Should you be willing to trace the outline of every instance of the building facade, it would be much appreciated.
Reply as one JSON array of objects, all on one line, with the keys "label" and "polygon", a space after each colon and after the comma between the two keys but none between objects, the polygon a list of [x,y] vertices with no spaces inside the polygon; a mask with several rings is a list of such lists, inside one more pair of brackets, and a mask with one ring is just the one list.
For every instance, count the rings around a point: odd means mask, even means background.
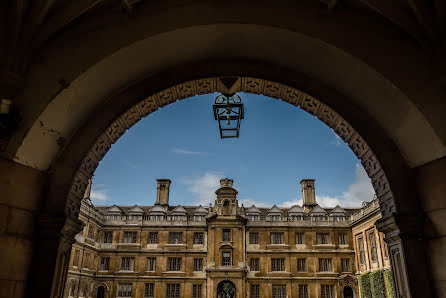
[{"label": "building facade", "polygon": [[357,274],[390,266],[382,236],[374,227],[374,222],[380,217],[379,206],[375,200],[360,209],[322,208],[316,203],[314,180],[301,180],[303,206],[260,208],[239,206],[232,179],[220,180],[221,186],[216,192],[215,204],[208,207],[198,206],[169,206],[170,179],[158,179],[155,206],[93,206],[89,200],[88,189],[81,208],[80,219],[85,225],[83,232],[78,234],[72,248],[64,297],[133,297],[137,298],[162,297],[222,297],[280,298],[289,297],[359,297]]}]

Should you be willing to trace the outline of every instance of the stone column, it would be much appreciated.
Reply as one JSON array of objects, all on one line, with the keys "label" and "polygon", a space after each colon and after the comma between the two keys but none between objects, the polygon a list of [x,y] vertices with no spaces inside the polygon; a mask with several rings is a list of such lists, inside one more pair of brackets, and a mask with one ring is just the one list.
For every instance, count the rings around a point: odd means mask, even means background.
[{"label": "stone column", "polygon": [[81,221],[74,217],[41,215],[39,219],[39,224],[38,241],[36,249],[33,270],[33,277],[29,289],[29,297],[43,297],[62,298],[68,269],[68,262],[72,245],[75,241],[75,235],[84,229]]},{"label": "stone column", "polygon": [[432,297],[429,282],[424,243],[423,232],[423,218],[422,213],[416,214],[404,214],[394,213],[380,219],[376,223],[377,229],[385,234],[385,240],[388,246],[390,260],[391,262],[396,297]]}]

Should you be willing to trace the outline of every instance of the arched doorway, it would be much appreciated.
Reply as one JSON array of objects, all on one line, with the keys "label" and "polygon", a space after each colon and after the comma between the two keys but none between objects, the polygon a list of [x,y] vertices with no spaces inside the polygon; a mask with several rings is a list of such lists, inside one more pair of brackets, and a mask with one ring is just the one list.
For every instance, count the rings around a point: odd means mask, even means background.
[{"label": "arched doorway", "polygon": [[352,298],[354,297],[354,293],[352,288],[349,286],[345,286],[344,289],[344,298]]},{"label": "arched doorway", "polygon": [[236,288],[234,284],[231,281],[225,280],[221,282],[220,282],[217,288],[217,298],[235,298],[236,296]]},{"label": "arched doorway", "polygon": [[104,298],[105,296],[105,288],[103,286],[99,286],[101,287],[98,287],[97,296],[97,298]]}]

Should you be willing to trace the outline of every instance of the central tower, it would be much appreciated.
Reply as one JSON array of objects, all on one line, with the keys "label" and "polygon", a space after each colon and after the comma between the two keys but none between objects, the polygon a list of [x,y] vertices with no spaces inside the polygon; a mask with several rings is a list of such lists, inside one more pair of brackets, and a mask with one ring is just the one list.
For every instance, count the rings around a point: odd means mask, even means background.
[{"label": "central tower", "polygon": [[[215,205],[212,211],[213,215],[207,218],[208,232],[208,268],[206,269],[208,281],[208,297],[217,297],[221,296],[228,297],[245,297],[245,284],[247,268],[246,264],[245,235],[247,220],[243,215],[242,208],[239,208],[237,197],[238,192],[233,187],[233,180],[226,178],[220,181],[220,187],[216,192],[216,196]],[[222,293],[222,291],[230,291],[227,293]]]},{"label": "central tower", "polygon": [[215,201],[215,208],[218,215],[227,216],[233,216],[237,215],[239,210],[238,201],[236,197],[238,193],[233,187],[233,180],[226,178],[221,180],[220,181],[220,188],[216,192],[217,197]]}]

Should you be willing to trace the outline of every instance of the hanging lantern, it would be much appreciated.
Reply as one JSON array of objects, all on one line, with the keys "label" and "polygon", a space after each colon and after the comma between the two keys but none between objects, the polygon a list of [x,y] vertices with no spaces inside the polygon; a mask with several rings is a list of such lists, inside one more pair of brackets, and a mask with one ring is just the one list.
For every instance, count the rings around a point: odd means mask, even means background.
[{"label": "hanging lantern", "polygon": [[234,94],[230,95],[226,94],[220,94],[215,100],[213,107],[215,120],[217,120],[219,127],[220,134],[221,138],[238,138],[239,136],[240,125],[241,119],[244,119],[244,108],[240,96]]}]

